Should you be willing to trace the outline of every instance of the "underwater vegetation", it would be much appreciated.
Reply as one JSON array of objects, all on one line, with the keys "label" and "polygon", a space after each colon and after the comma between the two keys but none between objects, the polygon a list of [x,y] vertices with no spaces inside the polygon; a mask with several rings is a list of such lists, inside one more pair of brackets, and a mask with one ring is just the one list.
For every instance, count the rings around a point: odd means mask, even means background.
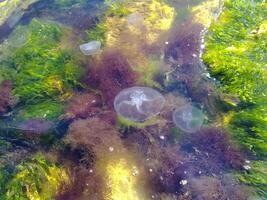
[{"label": "underwater vegetation", "polygon": [[18,120],[22,120],[37,119],[52,120],[56,120],[60,115],[64,113],[64,109],[65,107],[61,102],[61,104],[55,101],[47,100],[48,101],[43,101],[38,103],[38,104],[27,105],[23,107],[19,108],[18,107],[16,118]]},{"label": "underwater vegetation", "polygon": [[77,80],[80,76],[81,70],[75,61],[73,53],[69,50],[60,49],[60,41],[64,33],[67,29],[53,22],[46,21],[35,19],[34,18],[28,26],[19,27],[20,31],[24,31],[29,32],[28,36],[25,39],[25,44],[18,48],[12,48],[12,53],[2,59],[0,65],[8,69],[14,70],[15,68],[16,73],[13,80],[15,88],[14,93],[20,100],[22,102],[32,103],[48,97],[52,97],[68,95],[73,87],[78,84]]},{"label": "underwater vegetation", "polygon": [[206,39],[206,51],[204,52],[203,59],[210,67],[211,75],[219,80],[222,91],[237,97],[241,100],[224,115],[224,125],[229,131],[232,137],[236,140],[240,147],[247,151],[251,155],[253,160],[247,171],[236,175],[241,182],[253,187],[260,198],[266,198],[266,183],[260,178],[266,176],[265,168],[266,153],[267,147],[266,143],[267,135],[267,118],[266,113],[267,109],[266,98],[267,73],[266,68],[267,33],[266,28],[267,6],[266,1],[253,1],[249,0],[243,1],[230,1],[226,0],[224,10],[217,22],[212,24],[210,28],[210,32]]},{"label": "underwater vegetation", "polygon": [[92,92],[88,92],[86,93],[80,93],[74,94],[68,102],[68,103],[65,113],[63,117],[69,119],[79,119],[77,118],[85,119],[89,117],[91,117],[99,113],[100,111],[101,106],[102,108],[103,103],[100,95],[97,94]]},{"label": "underwater vegetation", "polygon": [[161,54],[161,50],[157,41],[160,37],[170,29],[176,14],[174,9],[165,2],[160,0],[155,0],[151,1],[105,1],[108,6],[106,14],[101,18],[99,23],[97,23],[94,29],[91,29],[87,31],[89,41],[96,40],[101,42],[105,48],[117,48],[122,55],[126,56],[130,66],[134,72],[138,74],[136,81],[140,85],[161,88],[155,79],[160,72],[161,58],[162,55],[157,55],[153,57],[151,52],[156,49],[157,54]]},{"label": "underwater vegetation", "polygon": [[73,149],[83,148],[92,153],[99,159],[103,159],[108,155],[116,153],[123,152],[123,147],[120,139],[119,134],[115,127],[100,119],[96,117],[92,118],[82,119],[77,120],[70,125],[68,132],[64,139],[65,143],[69,144]]},{"label": "underwater vegetation", "polygon": [[250,186],[253,186],[258,194],[263,197],[266,197],[267,193],[267,165],[266,161],[253,161],[251,164],[251,169],[250,171],[246,171],[242,174],[235,174],[239,181]]},{"label": "underwater vegetation", "polygon": [[113,108],[113,102],[115,97],[122,89],[130,87],[135,85],[136,79],[136,74],[131,68],[127,60],[121,53],[116,50],[111,50],[104,53],[100,62],[95,66],[90,68],[90,65],[88,74],[85,78],[85,82],[89,85],[99,89],[102,93],[106,104],[111,108]]},{"label": "underwater vegetation", "polygon": [[53,199],[56,195],[60,188],[69,183],[69,178],[68,171],[64,168],[57,166],[44,158],[42,154],[38,153],[26,159],[17,165],[13,173],[9,179],[8,179],[3,191],[4,191],[1,195],[1,199],[10,200],[20,200],[37,199],[41,200],[48,199]]},{"label": "underwater vegetation", "polygon": [[[90,40],[97,40],[102,37],[105,37],[101,40],[108,46],[118,45],[122,35],[126,34],[130,34],[134,37],[139,37],[145,39],[147,43],[151,44],[157,40],[161,33],[168,30],[171,26],[174,20],[175,16],[175,10],[163,1],[159,0],[145,1],[139,1],[107,1],[105,2],[109,7],[103,20],[97,25],[95,29],[88,31],[88,36]],[[135,18],[139,21],[133,23],[133,17],[129,20],[129,16],[134,14],[139,17]],[[136,24],[140,24],[140,26],[136,26]],[[129,26],[127,24],[130,20]]]},{"label": "underwater vegetation", "polygon": [[200,130],[199,130],[192,139],[192,143],[200,152],[204,152],[208,153],[208,155],[209,159],[213,159],[215,163],[219,164],[220,163],[224,164],[222,165],[227,165],[233,168],[240,169],[242,169],[244,164],[245,164],[245,160],[244,156],[234,145],[232,141],[231,141],[228,133],[219,129],[213,128],[204,128]]},{"label": "underwater vegetation", "polygon": [[1,82],[0,87],[0,114],[1,114],[5,113],[8,109],[9,108],[13,107],[15,104],[16,103],[15,98],[12,97],[12,91],[13,85],[11,81],[6,80],[6,81]]},{"label": "underwater vegetation", "polygon": [[224,12],[221,15],[218,22],[212,24],[210,28],[210,32],[206,39],[206,50],[203,56],[203,60],[210,66],[210,71],[212,75],[220,80],[223,90],[232,94],[238,95],[242,101],[249,102],[257,102],[259,98],[264,98],[264,94],[266,94],[266,86],[267,82],[266,75],[266,44],[267,32],[264,24],[266,24],[267,8],[267,2],[246,0],[247,1],[232,1],[226,0]]},{"label": "underwater vegetation", "polygon": [[256,105],[242,110],[234,114],[231,118],[230,123],[228,126],[232,133],[232,134],[243,147],[249,151],[258,158],[266,158],[267,154],[267,144],[266,146],[267,138],[267,106],[265,102],[264,104]]},{"label": "underwater vegetation", "polygon": [[[234,86],[232,81],[236,77],[223,77],[224,73],[208,73],[200,58],[204,47],[204,36],[210,24],[218,15],[221,1],[217,0],[135,0],[104,0],[55,0],[40,2],[31,6],[18,25],[9,36],[0,30],[0,38],[6,39],[0,46],[0,200],[89,200],[142,200],[146,199],[165,200],[249,200],[247,186],[264,199],[266,194],[266,140],[266,110],[264,89],[265,83],[259,79],[253,91],[245,85],[253,80],[238,79],[240,85],[232,90],[226,88]],[[226,1],[223,16],[213,23],[207,37],[207,48],[203,59],[209,66],[211,71],[217,68],[216,59],[220,59],[218,65],[221,70],[228,70],[226,64],[238,71],[239,64],[244,64],[244,69],[255,63],[262,64],[265,57],[262,51],[256,48],[256,42],[264,43],[266,24],[264,19],[251,29],[246,20],[251,14],[244,17],[245,23],[238,19],[247,12],[260,11],[255,15],[256,19],[264,12],[257,7],[264,8],[265,2],[246,0]],[[251,63],[235,63],[247,55],[245,51],[240,54],[220,52],[223,47],[231,51],[247,41],[248,41]],[[230,28],[238,23],[245,25],[240,33],[250,31],[251,38],[238,36],[232,41],[232,34],[240,34],[238,29],[232,32]],[[217,108],[216,100],[221,97],[226,106]],[[212,111],[216,119],[202,113]],[[224,59],[219,56],[227,56],[227,62],[219,63]],[[222,90],[217,93],[216,86],[221,86]],[[237,92],[243,85],[245,91]],[[264,69],[261,78],[267,75]],[[227,48],[232,45],[239,44],[234,48]],[[221,32],[215,32],[218,25]],[[223,38],[222,46],[218,38]],[[224,24],[227,31],[223,32]],[[252,74],[242,73],[248,76]]]}]

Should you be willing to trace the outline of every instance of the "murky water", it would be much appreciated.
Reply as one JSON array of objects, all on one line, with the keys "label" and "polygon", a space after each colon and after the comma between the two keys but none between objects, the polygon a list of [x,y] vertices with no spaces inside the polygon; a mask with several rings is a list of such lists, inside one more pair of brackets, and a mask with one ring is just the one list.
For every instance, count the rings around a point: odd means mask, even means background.
[{"label": "murky water", "polygon": [[[250,154],[238,148],[223,126],[222,98],[227,98],[219,89],[220,83],[210,73],[202,58],[205,48],[205,37],[209,30],[210,24],[218,19],[223,7],[223,1],[215,0],[174,0],[164,1],[158,0],[132,1],[40,0],[27,3],[11,5],[18,8],[2,17],[3,21],[0,25],[0,39],[1,43],[0,56],[0,171],[0,190],[2,199],[79,200],[146,200],[150,199],[163,200],[237,200],[254,199],[254,189],[239,182],[234,175],[249,167]],[[229,102],[234,103],[239,100],[231,96]],[[0,6],[6,1],[0,1]]]}]

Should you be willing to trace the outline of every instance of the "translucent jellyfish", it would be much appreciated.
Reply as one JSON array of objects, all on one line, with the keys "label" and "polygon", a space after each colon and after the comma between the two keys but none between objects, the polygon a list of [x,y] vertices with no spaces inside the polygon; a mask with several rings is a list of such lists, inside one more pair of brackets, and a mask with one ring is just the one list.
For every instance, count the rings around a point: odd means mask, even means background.
[{"label": "translucent jellyfish", "polygon": [[142,26],[144,19],[142,15],[138,13],[132,13],[127,16],[127,20],[128,24],[136,27],[139,28]]},{"label": "translucent jellyfish", "polygon": [[115,98],[114,103],[114,107],[117,113],[123,117],[130,120],[140,122],[144,121],[158,114],[161,110],[164,105],[165,101],[165,99],[160,93],[153,89],[146,87],[132,87],[122,90]]},{"label": "translucent jellyfish", "polygon": [[17,48],[21,47],[27,43],[29,39],[30,33],[30,31],[29,30],[24,28],[24,27],[19,26],[14,33],[12,33],[8,42],[12,47],[16,47]]},{"label": "translucent jellyfish", "polygon": [[91,42],[80,45],[80,50],[81,50],[83,54],[88,55],[93,55],[95,54],[100,50],[101,46],[101,42],[99,41],[91,41]]},{"label": "translucent jellyfish", "polygon": [[204,115],[201,110],[189,104],[186,105],[178,108],[173,112],[173,120],[177,127],[178,127],[182,130],[189,133],[197,131],[202,125],[203,124],[204,116]]},{"label": "translucent jellyfish", "polygon": [[39,119],[33,119],[29,120],[19,124],[17,127],[17,129],[25,131],[27,131],[42,134],[40,133],[45,133],[51,129],[52,127],[53,129],[54,124],[53,122]]}]

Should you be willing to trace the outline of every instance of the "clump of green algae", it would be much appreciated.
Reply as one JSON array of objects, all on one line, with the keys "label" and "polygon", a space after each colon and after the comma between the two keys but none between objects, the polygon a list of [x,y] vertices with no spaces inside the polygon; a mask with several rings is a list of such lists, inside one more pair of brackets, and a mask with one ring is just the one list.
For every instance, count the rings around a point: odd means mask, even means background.
[{"label": "clump of green algae", "polygon": [[0,179],[1,177],[0,186],[0,191],[1,193],[0,198],[6,200],[26,200],[30,199],[43,200],[51,200],[55,199],[56,194],[63,185],[69,184],[69,174],[66,168],[58,166],[51,162],[45,159],[45,158],[41,153],[37,153],[21,162],[19,165],[17,165],[13,173],[9,173],[5,168],[1,168],[0,173]]}]

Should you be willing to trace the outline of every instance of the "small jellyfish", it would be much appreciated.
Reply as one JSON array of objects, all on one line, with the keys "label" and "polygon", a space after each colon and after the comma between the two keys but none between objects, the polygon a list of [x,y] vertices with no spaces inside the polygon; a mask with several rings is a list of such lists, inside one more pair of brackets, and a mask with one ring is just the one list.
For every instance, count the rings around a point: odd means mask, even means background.
[{"label": "small jellyfish", "polygon": [[101,42],[99,41],[91,41],[91,42],[80,45],[80,49],[84,55],[92,55],[97,54],[101,47]]},{"label": "small jellyfish", "polygon": [[20,26],[16,28],[15,32],[13,32],[10,36],[10,37],[7,41],[7,42],[11,47],[15,48],[19,48],[23,46],[28,42],[30,35],[30,31],[21,26]]},{"label": "small jellyfish", "polygon": [[160,93],[153,89],[146,87],[133,87],[122,90],[115,98],[114,103],[114,107],[117,113],[123,117],[130,120],[140,122],[144,121],[158,114],[164,105],[165,101],[165,99]]},{"label": "small jellyfish", "polygon": [[142,26],[144,19],[142,15],[138,13],[132,13],[127,16],[127,20],[128,24],[136,27],[139,28]]},{"label": "small jellyfish", "polygon": [[54,124],[53,122],[39,119],[30,119],[30,120],[20,123],[16,128],[23,131],[35,133],[40,134],[48,132],[52,127],[53,129]]},{"label": "small jellyfish", "polygon": [[197,131],[202,125],[204,120],[204,116],[201,110],[191,105],[187,104],[187,105],[177,108],[173,113],[173,120],[177,127],[186,132],[192,133],[193,132]]}]

